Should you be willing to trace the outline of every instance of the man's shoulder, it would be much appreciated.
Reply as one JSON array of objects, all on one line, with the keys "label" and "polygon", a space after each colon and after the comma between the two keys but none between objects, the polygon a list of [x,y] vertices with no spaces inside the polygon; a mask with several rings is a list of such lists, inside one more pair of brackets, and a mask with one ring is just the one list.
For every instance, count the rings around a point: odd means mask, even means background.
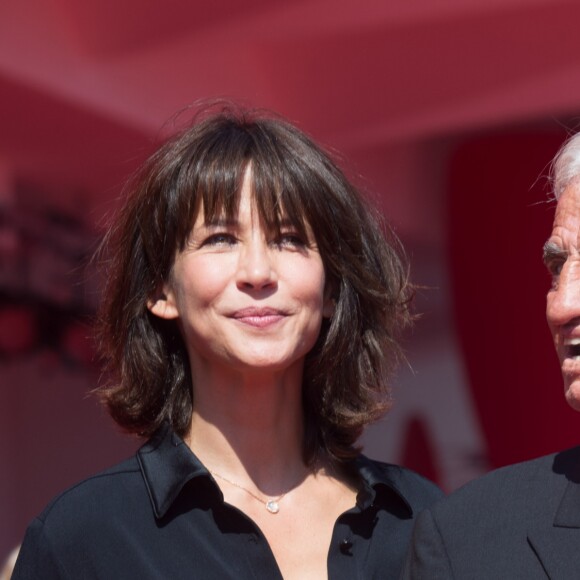
[{"label": "man's shoulder", "polygon": [[570,481],[580,483],[580,446],[574,448],[497,469],[479,478],[468,483],[434,506],[432,510],[434,517],[444,519],[461,513],[464,518],[470,513],[475,517],[482,512],[493,512],[498,518],[503,513],[511,515],[519,510],[523,513],[533,504],[534,508],[530,513],[537,513],[538,501],[548,509],[547,490],[551,491],[551,497],[557,498],[559,489],[563,491]]},{"label": "man's shoulder", "polygon": [[488,488],[501,488],[513,486],[518,487],[525,482],[535,481],[542,482],[555,479],[570,478],[574,469],[580,462],[580,446],[499,468],[467,484],[453,495],[460,496],[464,494],[477,493]]},{"label": "man's shoulder", "polygon": [[[580,479],[580,447],[568,450],[499,469],[471,482],[425,511],[418,518],[405,571],[405,578],[545,578],[547,561],[553,571],[562,568],[553,562],[559,558],[545,554],[554,554],[554,541],[556,546],[566,537],[566,546],[572,545],[576,537],[550,534],[559,512],[569,513],[565,498],[573,499],[576,506]],[[549,576],[561,578],[574,576],[568,573],[570,566],[565,564],[566,573]],[[540,563],[538,554],[539,544],[544,554]],[[540,529],[539,536],[529,536]],[[567,552],[565,547],[558,554]]]}]

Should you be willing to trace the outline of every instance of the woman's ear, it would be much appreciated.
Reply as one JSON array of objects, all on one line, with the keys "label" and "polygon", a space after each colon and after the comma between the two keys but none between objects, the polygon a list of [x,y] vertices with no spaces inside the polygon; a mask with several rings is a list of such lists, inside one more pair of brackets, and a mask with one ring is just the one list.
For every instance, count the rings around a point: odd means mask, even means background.
[{"label": "woman's ear", "polygon": [[331,319],[334,314],[336,306],[336,301],[332,298],[328,298],[330,299],[325,300],[323,307],[322,314],[324,318]]},{"label": "woman's ear", "polygon": [[165,283],[162,288],[151,298],[147,302],[147,309],[153,314],[163,319],[169,320],[178,318],[179,314],[173,292]]},{"label": "woman's ear", "polygon": [[336,300],[332,296],[331,292],[327,289],[325,293],[322,312],[323,317],[328,319],[332,318],[335,312],[336,306]]}]

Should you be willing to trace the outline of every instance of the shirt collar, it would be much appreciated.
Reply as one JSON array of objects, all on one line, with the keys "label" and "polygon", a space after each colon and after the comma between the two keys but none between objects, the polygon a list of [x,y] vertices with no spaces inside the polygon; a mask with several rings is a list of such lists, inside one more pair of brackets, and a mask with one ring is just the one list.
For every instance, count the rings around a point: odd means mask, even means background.
[{"label": "shirt collar", "polygon": [[403,480],[403,469],[395,465],[371,460],[363,455],[359,455],[352,461],[352,466],[362,482],[363,486],[357,497],[357,503],[362,510],[373,505],[380,507],[390,507],[394,498],[411,518],[413,510],[403,491],[405,487]]},{"label": "shirt collar", "polygon": [[163,518],[186,484],[193,479],[202,476],[209,476],[209,472],[180,437],[174,433],[169,424],[165,423],[153,436],[148,442],[141,447],[137,453],[137,457],[145,482],[156,518]]},{"label": "shirt collar", "polygon": [[[186,484],[197,477],[210,477],[209,472],[180,437],[172,429],[167,422],[136,453],[156,518],[162,518],[177,498]],[[413,511],[402,490],[401,468],[394,465],[372,461],[363,455],[359,455],[350,465],[362,483],[362,488],[357,497],[357,503],[362,510],[371,506],[386,507],[391,505],[394,497],[411,517]]]}]

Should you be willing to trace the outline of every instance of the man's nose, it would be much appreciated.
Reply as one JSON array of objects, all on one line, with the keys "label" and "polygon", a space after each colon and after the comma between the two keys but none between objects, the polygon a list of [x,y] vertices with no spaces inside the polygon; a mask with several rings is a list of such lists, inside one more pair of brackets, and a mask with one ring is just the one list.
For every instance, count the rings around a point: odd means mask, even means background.
[{"label": "man's nose", "polygon": [[255,236],[245,245],[244,245],[240,254],[236,281],[239,288],[244,289],[261,289],[276,285],[277,281],[277,275],[275,265],[275,259],[270,248],[265,240],[261,239],[257,236]]},{"label": "man's nose", "polygon": [[554,286],[549,292],[547,298],[547,306],[546,313],[548,322],[554,326],[563,326],[575,320],[580,320],[580,263],[576,262],[569,266],[565,265],[560,274],[557,281]]}]

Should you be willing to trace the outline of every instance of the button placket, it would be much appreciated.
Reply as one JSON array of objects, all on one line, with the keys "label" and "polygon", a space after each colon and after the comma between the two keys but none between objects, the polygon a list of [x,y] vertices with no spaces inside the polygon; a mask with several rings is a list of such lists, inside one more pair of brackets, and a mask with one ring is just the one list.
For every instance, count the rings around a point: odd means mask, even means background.
[{"label": "button placket", "polygon": [[349,538],[343,538],[339,543],[339,550],[341,554],[346,555],[352,556],[352,551],[353,543],[351,539]]}]

